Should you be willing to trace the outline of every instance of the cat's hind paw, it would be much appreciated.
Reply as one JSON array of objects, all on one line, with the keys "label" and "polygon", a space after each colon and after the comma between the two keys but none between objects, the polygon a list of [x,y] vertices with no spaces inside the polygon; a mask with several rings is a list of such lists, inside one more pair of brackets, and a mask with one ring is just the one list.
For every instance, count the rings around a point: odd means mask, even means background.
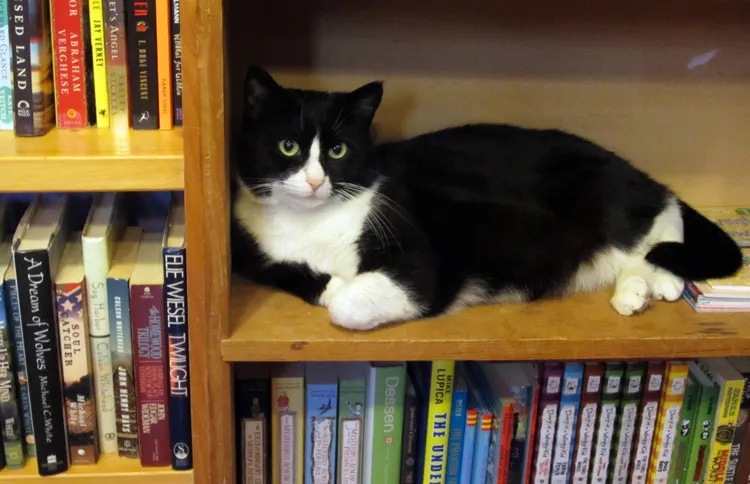
[{"label": "cat's hind paw", "polygon": [[406,291],[384,274],[379,272],[370,272],[358,275],[353,280],[339,288],[333,293],[327,306],[333,323],[344,328],[355,330],[369,330],[387,323],[415,318],[422,314],[419,306],[413,302]]}]

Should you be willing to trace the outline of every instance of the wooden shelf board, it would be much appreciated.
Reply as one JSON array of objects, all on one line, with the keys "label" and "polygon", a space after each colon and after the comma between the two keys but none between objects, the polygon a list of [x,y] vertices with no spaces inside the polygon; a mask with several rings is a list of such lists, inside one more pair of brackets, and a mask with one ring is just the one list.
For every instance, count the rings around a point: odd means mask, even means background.
[{"label": "wooden shelf board", "polygon": [[750,355],[750,313],[713,314],[695,313],[684,300],[673,303],[654,301],[646,312],[633,317],[621,316],[609,305],[609,293],[580,294],[561,300],[550,300],[536,303],[487,306],[471,308],[451,316],[396,325],[368,332],[351,332],[332,325],[324,308],[313,307],[294,297],[249,283],[235,276],[231,288],[231,334],[222,343],[222,356],[225,361],[332,361],[460,359],[493,360],[663,358],[713,356]]},{"label": "wooden shelf board", "polygon": [[27,483],[32,482],[63,481],[67,482],[74,481],[78,484],[99,484],[104,480],[109,480],[118,484],[143,484],[155,482],[162,484],[193,484],[193,471],[175,471],[170,467],[158,467],[150,468],[142,467],[138,459],[125,459],[113,454],[103,454],[96,465],[87,466],[77,465],[73,466],[66,472],[52,476],[41,477],[38,473],[36,459],[31,458],[27,459],[25,467],[20,470],[0,470],[0,483],[17,481]]},{"label": "wooden shelf board", "polygon": [[181,190],[184,186],[183,138],[181,129],[165,131],[141,131],[88,128],[79,130],[65,130],[53,129],[43,137],[16,138],[12,132],[0,132],[0,192],[47,192],[64,191],[68,192],[91,191]]}]

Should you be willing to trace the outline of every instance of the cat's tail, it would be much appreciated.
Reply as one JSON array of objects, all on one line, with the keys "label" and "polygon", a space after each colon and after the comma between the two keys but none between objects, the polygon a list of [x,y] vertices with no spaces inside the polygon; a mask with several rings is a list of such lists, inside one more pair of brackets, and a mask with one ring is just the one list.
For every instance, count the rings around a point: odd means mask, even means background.
[{"label": "cat's tail", "polygon": [[728,277],[733,275],[742,267],[742,253],[739,247],[733,239],[717,225],[699,213],[681,200],[680,205],[684,230],[684,242],[660,242],[646,256],[647,261],[670,272],[679,277],[687,280],[698,281],[707,279]]}]

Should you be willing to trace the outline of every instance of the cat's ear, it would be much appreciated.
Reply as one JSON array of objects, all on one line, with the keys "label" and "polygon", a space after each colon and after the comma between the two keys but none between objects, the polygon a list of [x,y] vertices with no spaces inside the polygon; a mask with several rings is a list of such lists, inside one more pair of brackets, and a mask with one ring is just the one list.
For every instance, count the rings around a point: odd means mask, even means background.
[{"label": "cat's ear", "polygon": [[353,114],[365,120],[370,124],[381,102],[383,94],[383,83],[380,81],[375,81],[367,84],[347,94],[348,103]]},{"label": "cat's ear", "polygon": [[248,68],[245,77],[244,87],[245,109],[246,114],[251,118],[256,119],[269,102],[273,98],[283,92],[283,88],[277,84],[270,74],[257,65],[253,65]]}]

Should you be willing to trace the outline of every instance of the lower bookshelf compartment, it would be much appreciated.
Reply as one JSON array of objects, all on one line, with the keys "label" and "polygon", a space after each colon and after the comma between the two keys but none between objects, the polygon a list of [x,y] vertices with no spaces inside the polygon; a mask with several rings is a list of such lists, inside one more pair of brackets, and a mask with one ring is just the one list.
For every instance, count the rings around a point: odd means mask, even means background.
[{"label": "lower bookshelf compartment", "polygon": [[170,467],[142,467],[138,459],[125,459],[113,454],[106,454],[101,456],[97,464],[89,466],[73,466],[66,472],[54,476],[44,477],[39,476],[37,468],[36,459],[27,459],[25,467],[20,470],[11,470],[5,469],[0,472],[0,482],[18,481],[25,482],[39,482],[51,480],[75,481],[77,483],[85,483],[100,484],[106,479],[118,484],[158,482],[160,484],[193,484],[193,471],[175,471]]}]

